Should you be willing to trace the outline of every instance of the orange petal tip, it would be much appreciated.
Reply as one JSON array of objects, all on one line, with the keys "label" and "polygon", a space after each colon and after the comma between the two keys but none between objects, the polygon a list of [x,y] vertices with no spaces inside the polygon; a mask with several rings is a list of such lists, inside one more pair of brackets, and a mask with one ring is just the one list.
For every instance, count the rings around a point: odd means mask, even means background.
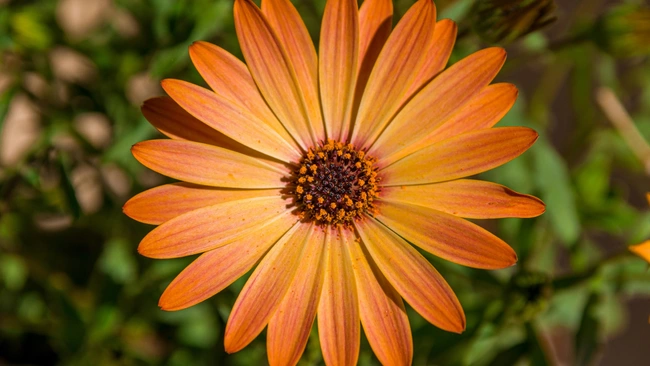
[{"label": "orange petal tip", "polygon": [[634,245],[629,246],[628,249],[634,253],[650,263],[650,240],[649,240],[640,244]]}]

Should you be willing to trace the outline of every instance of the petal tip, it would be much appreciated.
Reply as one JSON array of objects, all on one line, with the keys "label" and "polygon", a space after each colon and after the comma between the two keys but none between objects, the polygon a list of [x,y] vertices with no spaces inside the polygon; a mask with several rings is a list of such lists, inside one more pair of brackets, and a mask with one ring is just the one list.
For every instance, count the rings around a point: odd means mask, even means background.
[{"label": "petal tip", "polygon": [[162,87],[167,93],[167,89],[173,85],[173,79],[167,78],[160,81],[161,88]]},{"label": "petal tip", "polygon": [[131,153],[135,156],[141,149],[141,143],[143,142],[138,142],[134,144],[133,144],[130,149]]},{"label": "petal tip", "polygon": [[226,329],[224,339],[224,348],[226,352],[226,353],[231,354],[238,352],[246,346],[246,344],[242,345],[239,343],[241,343],[239,339],[233,337],[232,333],[229,332],[228,326],[226,326]]},{"label": "petal tip", "polygon": [[211,44],[208,42],[200,40],[196,40],[198,41],[193,41],[188,47],[189,52],[190,54],[190,58],[197,57],[196,53],[200,50],[209,48]]},{"label": "petal tip", "polygon": [[130,205],[131,200],[129,200],[122,206],[122,210],[123,214],[127,215],[127,216],[131,217],[132,216],[128,213],[132,210],[128,207],[132,205]]},{"label": "petal tip", "polygon": [[463,311],[461,310],[459,314],[460,318],[458,319],[454,319],[450,325],[446,330],[450,332],[458,334],[462,334],[466,329],[466,319]]},{"label": "petal tip", "polygon": [[165,293],[163,293],[163,294],[159,300],[158,305],[159,308],[164,311],[172,311],[181,310],[177,306],[173,306],[166,298]]},{"label": "petal tip", "polygon": [[504,63],[507,57],[507,52],[504,48],[496,46],[487,48],[484,49],[476,52],[479,53],[483,53],[484,57],[488,59],[492,59],[501,63],[502,64]]},{"label": "petal tip", "polygon": [[161,256],[156,252],[155,248],[150,245],[150,241],[144,241],[148,238],[147,237],[146,235],[145,237],[140,243],[137,248],[137,253],[147,258],[160,259],[171,258],[169,257]]}]

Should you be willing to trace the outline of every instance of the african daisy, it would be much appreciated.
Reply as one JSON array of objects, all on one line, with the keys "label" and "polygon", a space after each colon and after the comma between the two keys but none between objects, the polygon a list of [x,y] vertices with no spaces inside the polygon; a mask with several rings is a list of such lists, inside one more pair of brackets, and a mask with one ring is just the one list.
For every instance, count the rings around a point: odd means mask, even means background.
[{"label": "african daisy", "polygon": [[141,222],[157,225],[141,242],[138,251],[151,258],[169,258],[201,254],[169,284],[159,302],[163,310],[181,310],[209,298],[255,267],[234,305],[225,330],[225,347],[228,352],[240,351],[266,328],[268,357],[271,366],[298,363],[316,317],[324,361],[330,365],[353,365],[358,359],[361,325],[375,354],[383,364],[410,364],[413,352],[411,333],[402,298],[430,323],[448,331],[462,332],[466,326],[463,310],[451,287],[414,246],[450,261],[475,268],[494,269],[512,266],[517,258],[514,250],[493,234],[463,218],[534,217],[545,211],[542,201],[493,183],[465,178],[504,164],[527,150],[538,137],[533,130],[521,127],[492,128],[514,104],[518,90],[511,84],[490,84],[506,59],[504,49],[491,48],[474,53],[443,72],[454,43],[457,28],[451,20],[436,21],[436,8],[431,0],[418,0],[391,32],[392,4],[389,0],[366,0],[358,10],[356,0],[329,0],[325,8],[318,54],[296,9],[286,0],[263,0],[261,10],[251,0],[235,0],[235,25],[246,64],[215,45],[199,41],[189,48],[192,61],[212,91],[180,80],[164,80],[162,86],[169,96],[151,99],[142,106],[145,117],[169,139],[145,141],[132,146],[135,159],[155,171],[183,182],[153,188],[132,198],[124,207],[125,214]]}]

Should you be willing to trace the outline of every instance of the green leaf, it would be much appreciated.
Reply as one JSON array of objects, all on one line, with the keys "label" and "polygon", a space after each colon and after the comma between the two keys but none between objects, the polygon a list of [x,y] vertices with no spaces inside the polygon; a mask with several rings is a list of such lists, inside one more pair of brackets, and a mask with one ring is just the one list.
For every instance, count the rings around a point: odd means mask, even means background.
[{"label": "green leaf", "polygon": [[580,366],[584,366],[591,365],[602,343],[600,337],[601,323],[596,313],[601,299],[600,294],[592,293],[589,297],[584,309],[580,325],[575,337],[576,353],[575,365]]},{"label": "green leaf", "polygon": [[504,350],[497,354],[488,365],[493,366],[503,366],[516,365],[521,358],[527,353],[528,349],[527,343],[521,343],[509,348]]},{"label": "green leaf", "polygon": [[576,177],[576,183],[577,191],[581,198],[589,207],[598,208],[603,205],[609,191],[609,184],[611,169],[611,158],[602,153],[592,155],[586,163],[579,168]]},{"label": "green leaf", "polygon": [[566,163],[553,147],[550,145],[546,139],[540,137],[531,150],[534,160],[535,171],[534,176],[538,187],[541,192],[541,198],[546,204],[546,211],[545,216],[549,219],[554,230],[565,245],[573,245],[579,237],[581,228],[576,206],[572,183],[569,177],[569,171]]},{"label": "green leaf", "polygon": [[0,259],[0,278],[2,278],[7,289],[14,291],[17,291],[23,288],[28,276],[28,269],[26,264],[22,258],[16,255],[4,254]]},{"label": "green leaf", "polygon": [[59,156],[59,164],[62,182],[62,186],[65,196],[67,205],[73,216],[76,220],[80,217],[82,212],[80,204],[77,198],[75,189],[72,180],[71,172],[72,170],[71,164],[69,158],[66,154],[62,152]]},{"label": "green leaf", "polygon": [[112,239],[107,243],[99,260],[99,264],[102,271],[110,276],[115,282],[123,284],[135,280],[137,272],[137,264],[133,255],[134,251],[132,247],[127,240],[116,238],[117,239]]}]

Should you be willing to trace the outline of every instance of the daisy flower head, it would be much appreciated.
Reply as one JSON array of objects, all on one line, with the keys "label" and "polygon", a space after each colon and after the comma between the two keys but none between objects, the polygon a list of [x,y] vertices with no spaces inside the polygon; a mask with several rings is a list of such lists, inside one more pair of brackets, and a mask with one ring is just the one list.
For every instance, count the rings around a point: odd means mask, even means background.
[{"label": "daisy flower head", "polygon": [[384,364],[410,364],[413,352],[411,332],[403,300],[433,325],[450,332],[463,332],[466,320],[460,303],[447,282],[415,247],[456,263],[476,268],[495,269],[514,265],[517,255],[505,242],[464,218],[534,217],[544,212],[544,204],[538,199],[489,182],[465,178],[504,164],[527,150],[538,137],[532,129],[520,127],[492,128],[514,103],[518,90],[511,84],[490,84],[506,59],[504,49],[490,48],[472,54],[444,71],[455,40],[456,26],[451,20],[436,21],[436,8],[431,0],[417,0],[392,31],[392,3],[388,0],[365,0],[359,9],[356,0],[328,0],[324,11],[318,54],[301,18],[289,0],[263,0],[261,10],[251,0],[235,0],[234,15],[237,33],[246,64],[215,45],[199,41],[190,47],[190,57],[211,90],[178,80],[164,80],[162,85],[168,96],[147,100],[142,109],[146,118],[169,139],[145,141],[132,146],[133,156],[146,167],[182,182],[157,187],[135,196],[124,205],[125,213],[138,221],[158,225],[140,242],[139,253],[152,258],[170,258],[200,254],[164,291],[159,304],[163,310],[181,310],[209,298],[255,267],[232,308],[225,332],[225,347],[228,352],[240,351],[266,328],[268,360],[272,366],[298,363],[313,324],[317,320],[322,353],[327,365],[352,365],[358,361],[361,326],[377,358]]}]

